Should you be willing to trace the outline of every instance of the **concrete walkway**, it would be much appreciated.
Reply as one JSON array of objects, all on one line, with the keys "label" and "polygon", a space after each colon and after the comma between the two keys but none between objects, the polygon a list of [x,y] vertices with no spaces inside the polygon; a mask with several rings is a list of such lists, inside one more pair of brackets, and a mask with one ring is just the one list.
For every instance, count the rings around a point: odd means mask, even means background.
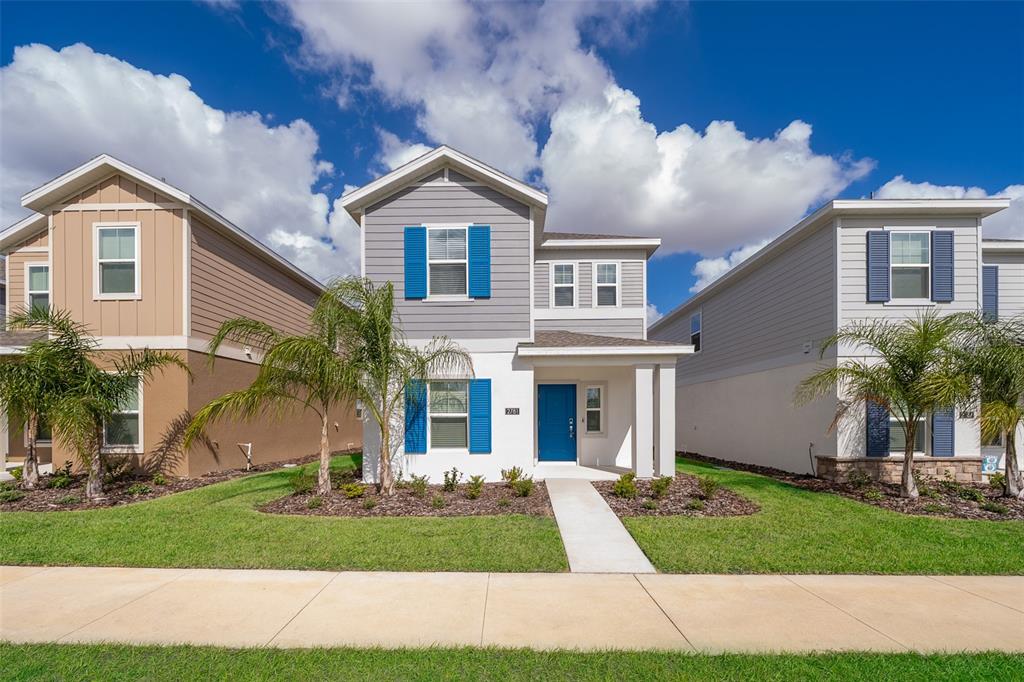
[{"label": "concrete walkway", "polygon": [[393,648],[437,645],[596,649],[662,649],[684,651],[922,651],[998,650],[1024,652],[1024,577],[649,575],[319,572],[311,571],[176,569],[4,567],[0,569],[0,639],[16,642],[114,642],[155,644],[186,643],[238,647],[379,646]]},{"label": "concrete walkway", "polygon": [[548,478],[546,484],[553,510],[568,558],[571,571],[575,573],[655,573],[655,569],[615,514],[589,481],[577,479]]}]

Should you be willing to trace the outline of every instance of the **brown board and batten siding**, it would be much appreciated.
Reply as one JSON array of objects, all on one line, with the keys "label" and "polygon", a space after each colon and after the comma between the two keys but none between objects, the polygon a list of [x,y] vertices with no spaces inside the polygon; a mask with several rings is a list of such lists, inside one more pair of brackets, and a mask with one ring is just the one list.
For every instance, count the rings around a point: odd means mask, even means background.
[{"label": "brown board and batten siding", "polygon": [[79,204],[112,203],[172,203],[168,199],[130,178],[119,175],[113,175],[84,191],[73,195],[60,203],[64,205]]},{"label": "brown board and batten siding", "polygon": [[[364,221],[365,256],[365,275],[377,284],[391,280],[395,289],[395,309],[405,333],[411,338],[427,338],[440,334],[461,338],[494,338],[527,339],[530,335],[530,208],[490,187],[466,181],[409,185],[366,209]],[[404,289],[404,227],[423,224],[483,224],[491,226],[491,298],[471,301],[406,300]]]},{"label": "brown board and batten siding", "polygon": [[822,341],[834,333],[836,290],[835,261],[835,233],[832,223],[828,223],[768,260],[761,263],[701,301],[686,305],[668,321],[649,331],[649,339],[690,343],[690,317],[699,310],[702,316],[701,351],[678,360],[677,384],[691,384],[816,360]]},{"label": "brown board and batten siding", "polygon": [[241,316],[249,317],[266,323],[285,334],[301,334],[307,332],[309,315],[319,295],[312,287],[225,237],[193,215],[191,219],[191,288],[190,315],[191,335],[211,339],[224,321]]}]

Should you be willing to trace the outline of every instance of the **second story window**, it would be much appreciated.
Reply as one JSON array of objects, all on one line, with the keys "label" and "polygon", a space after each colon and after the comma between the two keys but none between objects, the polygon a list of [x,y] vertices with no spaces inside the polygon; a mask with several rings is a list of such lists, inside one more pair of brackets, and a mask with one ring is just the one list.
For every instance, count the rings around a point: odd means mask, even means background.
[{"label": "second story window", "polygon": [[598,263],[594,265],[596,269],[595,283],[596,293],[595,298],[597,306],[617,306],[619,301],[619,263]]},{"label": "second story window", "polygon": [[428,272],[429,296],[467,296],[467,228],[428,228]]},{"label": "second story window", "polygon": [[698,312],[690,317],[690,342],[694,347],[694,352],[699,352],[701,349],[702,314],[703,313]]},{"label": "second story window", "polygon": [[930,296],[930,232],[892,232],[890,237],[891,255],[890,267],[891,271],[891,299],[929,300]]},{"label": "second story window", "polygon": [[571,263],[557,263],[553,264],[552,277],[552,297],[553,307],[575,307],[575,264]]},{"label": "second story window", "polygon": [[47,264],[26,264],[26,309],[31,310],[37,308],[45,310],[50,307],[49,268]]},{"label": "second story window", "polygon": [[138,224],[118,224],[116,225],[97,225],[95,235],[96,268],[94,282],[95,297],[101,299],[131,299],[140,297]]}]

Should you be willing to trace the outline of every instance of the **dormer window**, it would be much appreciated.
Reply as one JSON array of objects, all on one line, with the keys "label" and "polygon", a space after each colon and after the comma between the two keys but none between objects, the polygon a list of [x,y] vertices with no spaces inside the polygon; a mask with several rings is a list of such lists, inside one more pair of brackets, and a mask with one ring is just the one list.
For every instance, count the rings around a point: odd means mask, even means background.
[{"label": "dormer window", "polygon": [[557,263],[553,265],[552,288],[552,297],[553,307],[574,307],[576,300],[576,271],[574,263]]},{"label": "dormer window", "polygon": [[428,295],[432,297],[445,296],[466,296],[468,276],[467,243],[467,228],[430,227],[428,231],[428,278],[429,288]]}]

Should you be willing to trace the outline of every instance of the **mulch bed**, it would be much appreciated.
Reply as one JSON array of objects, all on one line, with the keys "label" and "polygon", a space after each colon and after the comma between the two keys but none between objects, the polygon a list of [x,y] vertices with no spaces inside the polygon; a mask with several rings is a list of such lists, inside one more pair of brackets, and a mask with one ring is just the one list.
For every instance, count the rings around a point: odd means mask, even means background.
[{"label": "mulch bed", "polygon": [[[104,487],[105,500],[94,502],[88,501],[85,496],[86,475],[76,473],[70,486],[62,488],[49,487],[51,475],[41,475],[39,486],[33,490],[17,488],[24,496],[13,502],[0,502],[0,511],[67,511],[115,507],[156,498],[201,487],[251,474],[278,469],[287,465],[301,465],[318,459],[318,455],[309,455],[304,457],[253,465],[249,471],[243,468],[223,470],[192,478],[181,478],[165,476],[166,484],[160,485],[154,483],[152,474],[132,474],[107,483]],[[134,485],[144,485],[150,487],[148,492],[135,491],[134,495],[128,491]],[[10,487],[15,484],[9,481],[6,486]]]},{"label": "mulch bed", "polygon": [[[760,474],[806,490],[837,494],[864,503],[911,515],[982,520],[1024,520],[1024,501],[1001,497],[1001,490],[987,484],[966,484],[944,479],[919,480],[918,486],[920,497],[916,499],[900,498],[900,485],[873,482],[860,485],[833,482],[805,474],[796,474],[769,467],[717,459],[691,453],[684,453],[685,458],[703,461],[717,466]],[[986,502],[1002,505],[1007,510],[1002,513],[983,509],[981,505]],[[984,499],[971,499],[977,496]]]},{"label": "mulch bed", "polygon": [[[479,498],[471,500],[466,495],[466,485],[462,482],[454,492],[444,492],[441,485],[428,485],[423,497],[416,496],[408,484],[400,484],[392,497],[379,496],[373,484],[367,484],[362,496],[350,499],[338,488],[343,484],[356,482],[352,474],[341,477],[332,477],[332,493],[322,497],[312,492],[296,493],[273,501],[259,508],[264,513],[319,516],[372,517],[440,517],[518,514],[545,516],[553,516],[547,489],[542,481],[535,482],[531,495],[519,498],[505,483],[485,483]],[[433,501],[437,496],[444,500],[443,506],[435,507]],[[310,507],[310,499],[319,499],[319,506]]]},{"label": "mulch bed", "polygon": [[718,488],[708,500],[703,497],[696,477],[681,473],[676,475],[666,492],[659,499],[653,497],[651,480],[635,480],[638,495],[633,499],[619,497],[613,493],[614,481],[597,481],[592,484],[618,516],[663,516],[682,515],[700,517],[717,517],[750,515],[758,512],[761,507],[723,487]]}]

